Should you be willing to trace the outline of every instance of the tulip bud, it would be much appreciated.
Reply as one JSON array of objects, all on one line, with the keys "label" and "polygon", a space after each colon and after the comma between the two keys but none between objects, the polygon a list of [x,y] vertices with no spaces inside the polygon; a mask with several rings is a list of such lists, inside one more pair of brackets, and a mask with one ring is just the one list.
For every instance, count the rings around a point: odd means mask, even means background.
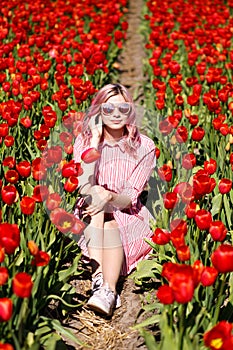
[{"label": "tulip bud", "polygon": [[33,285],[33,283],[31,277],[28,273],[24,272],[18,272],[14,277],[12,281],[12,286],[14,294],[21,298],[30,298]]},{"label": "tulip bud", "polygon": [[5,322],[9,320],[11,318],[13,310],[13,303],[11,299],[7,298],[0,298],[0,322]]}]

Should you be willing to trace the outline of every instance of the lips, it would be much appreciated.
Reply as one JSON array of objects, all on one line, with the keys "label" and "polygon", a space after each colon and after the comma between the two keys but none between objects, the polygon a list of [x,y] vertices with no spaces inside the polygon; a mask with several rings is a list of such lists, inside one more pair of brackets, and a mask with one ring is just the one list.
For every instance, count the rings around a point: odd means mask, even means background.
[{"label": "lips", "polygon": [[112,120],[111,122],[114,124],[119,124],[123,121],[119,120]]}]

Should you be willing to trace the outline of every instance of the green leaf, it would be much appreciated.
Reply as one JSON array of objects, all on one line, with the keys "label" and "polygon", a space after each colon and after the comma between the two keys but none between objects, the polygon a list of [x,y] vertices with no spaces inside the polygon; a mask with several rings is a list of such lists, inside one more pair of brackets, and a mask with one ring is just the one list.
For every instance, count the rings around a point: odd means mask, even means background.
[{"label": "green leaf", "polygon": [[[64,270],[59,271],[58,275],[59,277],[59,281],[63,281],[67,279],[71,276],[76,273],[77,275],[78,263],[81,257],[81,253],[77,255],[73,261],[72,265]],[[80,274],[84,271],[80,271],[80,273],[78,274]]]},{"label": "green leaf", "polygon": [[142,309],[146,312],[148,312],[152,311],[156,309],[157,310],[159,310],[164,306],[160,303],[152,303],[144,305]]},{"label": "green leaf", "polygon": [[81,341],[71,332],[68,329],[64,328],[58,320],[46,318],[47,317],[42,316],[41,319],[47,322],[45,323],[52,328],[51,329],[55,330],[57,332],[63,336],[67,338],[76,344],[84,346],[85,344]]},{"label": "green leaf", "polygon": [[43,347],[46,350],[67,350],[67,348],[64,342],[58,334],[54,333],[52,333],[48,339],[44,342]]},{"label": "green leaf", "polygon": [[161,315],[154,315],[150,317],[145,320],[139,324],[136,325],[131,328],[135,329],[141,329],[141,328],[156,324],[160,322]]},{"label": "green leaf", "polygon": [[159,347],[156,341],[155,340],[154,335],[149,332],[143,329],[139,331],[141,335],[144,339],[148,350],[158,350],[159,348]]},{"label": "green leaf", "polygon": [[221,208],[222,202],[222,194],[221,193],[217,194],[217,195],[213,197],[212,202],[212,207],[211,212],[212,216],[214,216],[219,213]]},{"label": "green leaf", "polygon": [[227,220],[229,227],[231,227],[231,214],[232,210],[230,208],[229,202],[227,196],[225,195],[224,194],[223,198],[225,210],[226,214]]},{"label": "green leaf", "polygon": [[131,278],[138,280],[144,278],[150,278],[155,277],[155,272],[152,270],[155,270],[159,272],[161,271],[161,265],[156,262],[158,261],[154,260],[143,260],[138,263],[136,271],[131,275]]}]

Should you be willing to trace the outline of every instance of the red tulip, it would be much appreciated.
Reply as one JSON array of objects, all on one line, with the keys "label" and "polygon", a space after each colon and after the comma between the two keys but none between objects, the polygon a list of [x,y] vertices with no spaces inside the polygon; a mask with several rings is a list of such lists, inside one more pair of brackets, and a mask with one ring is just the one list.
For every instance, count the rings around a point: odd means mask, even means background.
[{"label": "red tulip", "polygon": [[186,127],[184,126],[179,126],[176,131],[175,135],[177,142],[181,143],[185,143],[187,141],[188,137],[188,132]]},{"label": "red tulip", "polygon": [[32,198],[37,202],[41,202],[45,200],[46,200],[47,196],[48,198],[49,192],[48,187],[44,185],[36,185],[33,190],[33,194]]},{"label": "red tulip", "polygon": [[195,216],[194,219],[199,229],[204,230],[208,230],[212,221],[212,217],[210,212],[204,209],[201,209],[197,211]]},{"label": "red tulip", "polygon": [[171,167],[165,164],[163,166],[158,169],[158,174],[161,179],[162,180],[168,182],[170,182],[172,179],[172,171]]},{"label": "red tulip", "polygon": [[189,119],[189,123],[194,126],[198,124],[199,120],[198,115],[189,115],[191,116],[187,119]]},{"label": "red tulip", "polygon": [[205,130],[201,127],[197,127],[193,129],[192,134],[191,136],[192,140],[196,141],[200,141],[204,138],[205,134]]},{"label": "red tulip", "polygon": [[34,256],[34,259],[32,261],[32,265],[37,266],[44,266],[48,265],[50,261],[50,257],[48,253],[44,251],[39,250]]},{"label": "red tulip", "polygon": [[9,182],[11,184],[16,184],[18,182],[19,176],[18,172],[15,170],[8,170],[4,175],[5,178],[7,182]]},{"label": "red tulip", "polygon": [[71,231],[75,223],[75,217],[74,215],[67,212],[63,209],[61,208],[57,208],[50,212],[50,219],[52,222],[58,229],[60,231],[63,233],[67,233]]},{"label": "red tulip", "polygon": [[211,260],[215,268],[221,273],[233,272],[233,246],[232,246],[228,244],[222,244],[212,253]]},{"label": "red tulip", "polygon": [[164,120],[160,121],[159,126],[159,130],[163,135],[167,135],[170,134],[170,133],[174,128],[172,124],[169,119],[170,118],[165,118]]},{"label": "red tulip", "polygon": [[209,286],[214,284],[218,275],[218,271],[213,267],[211,267],[207,266],[206,268],[205,266],[201,276],[201,280],[200,280],[202,285],[205,286]]},{"label": "red tulip", "polygon": [[13,254],[16,248],[19,246],[20,242],[20,233],[19,228],[17,224],[1,223],[0,224],[0,245],[4,248],[6,253],[9,254]]},{"label": "red tulip", "polygon": [[[176,94],[175,101],[176,105],[178,106],[182,106],[184,104],[184,100],[182,96],[178,94],[177,96]],[[186,141],[181,141],[184,142]]]},{"label": "red tulip", "polygon": [[165,106],[165,100],[160,98],[159,100],[158,98],[155,102],[156,107],[160,110],[162,110]]},{"label": "red tulip", "polygon": [[179,73],[180,69],[180,66],[178,62],[176,61],[170,61],[169,64],[169,69],[171,72],[171,73],[175,75]]},{"label": "red tulip", "polygon": [[10,169],[14,168],[16,164],[16,161],[14,157],[10,156],[6,157],[4,160],[3,158],[2,165],[5,166],[6,166]]},{"label": "red tulip", "polygon": [[[200,100],[200,96],[196,94],[191,94],[193,95],[189,95],[187,98],[187,103],[191,106],[195,106],[199,105]],[[195,124],[197,123],[193,124],[193,125],[197,125]]]},{"label": "red tulip", "polygon": [[46,170],[45,164],[43,162],[41,158],[35,158],[32,162],[32,174],[33,178],[37,181],[42,180],[46,178],[47,171]]},{"label": "red tulip", "polygon": [[85,223],[79,219],[75,217],[74,223],[71,229],[71,233],[73,234],[77,234],[77,235],[81,234],[86,227]]},{"label": "red tulip", "polygon": [[170,286],[166,285],[163,285],[159,287],[157,293],[157,297],[161,303],[165,305],[170,304],[172,304],[174,302],[174,298],[172,288]]},{"label": "red tulip", "polygon": [[49,194],[46,200],[46,205],[49,211],[54,210],[54,209],[59,207],[62,201],[62,200],[61,196],[57,193],[56,192],[54,193]]},{"label": "red tulip", "polygon": [[18,172],[20,175],[21,176],[25,178],[29,177],[31,173],[31,165],[29,161],[23,160],[25,161],[22,161],[17,164],[16,163],[16,168]]},{"label": "red tulip", "polygon": [[34,198],[27,196],[23,196],[21,200],[20,205],[21,212],[26,215],[32,215],[35,209],[35,206],[36,202]]},{"label": "red tulip", "polygon": [[39,249],[36,243],[32,240],[30,240],[27,245],[31,255],[36,256],[39,251]]},{"label": "red tulip", "polygon": [[194,199],[194,193],[193,188],[189,183],[185,182],[181,182],[176,185],[173,191],[174,192],[179,194],[183,203],[187,203],[187,204],[193,201]]},{"label": "red tulip", "polygon": [[196,202],[192,202],[188,204],[185,209],[185,214],[187,215],[188,219],[190,219],[194,218],[198,209],[197,210],[198,206]]},{"label": "red tulip", "polygon": [[62,147],[60,146],[55,146],[51,147],[44,152],[45,154],[46,163],[47,163],[51,166],[52,164],[59,163],[62,159]]},{"label": "red tulip", "polygon": [[180,231],[175,229],[171,231],[170,235],[170,239],[173,245],[176,249],[176,251],[179,247],[184,246],[185,246],[185,241],[184,234]]},{"label": "red tulip", "polygon": [[30,116],[25,116],[27,117],[21,118],[20,123],[22,125],[26,128],[30,128],[32,124],[32,120],[28,117]]},{"label": "red tulip", "polygon": [[4,322],[9,321],[10,317],[11,318],[13,310],[13,303],[11,299],[4,297],[5,298],[0,298],[0,322]]},{"label": "red tulip", "polygon": [[0,263],[2,263],[4,261],[5,257],[5,251],[4,247],[0,245]]},{"label": "red tulip", "polygon": [[6,137],[8,135],[9,129],[9,125],[6,123],[0,123],[0,137]]},{"label": "red tulip", "polygon": [[8,269],[5,267],[0,267],[0,286],[1,286],[7,282],[9,276]]},{"label": "red tulip", "polygon": [[196,164],[196,158],[194,154],[192,153],[188,154],[187,154],[183,156],[182,160],[182,164],[183,168],[187,169],[188,170],[193,168]]},{"label": "red tulip", "polygon": [[201,171],[199,171],[194,175],[193,180],[193,186],[194,194],[197,199],[202,196],[211,192],[212,188],[213,185],[210,177],[209,177],[208,173],[204,173]]},{"label": "red tulip", "polygon": [[219,191],[221,194],[225,194],[229,192],[230,192],[230,191],[232,187],[232,181],[229,179],[224,178],[220,180],[218,185]]},{"label": "red tulip", "polygon": [[178,259],[182,262],[185,261],[189,260],[190,258],[190,251],[189,246],[185,245],[181,246],[178,246],[176,250]]},{"label": "red tulip", "polygon": [[222,222],[223,221],[213,221],[210,223],[209,232],[214,240],[217,241],[223,241],[226,237],[227,232],[227,228],[225,226]]},{"label": "red tulip", "polygon": [[206,170],[207,171],[209,175],[211,175],[215,173],[217,168],[217,164],[216,160],[215,160],[211,158],[210,159],[209,161],[205,161],[204,164],[204,170]]},{"label": "red tulip", "polygon": [[170,229],[173,230],[179,231],[179,232],[185,236],[187,233],[187,224],[186,220],[178,218],[174,219],[170,222]]},{"label": "red tulip", "polygon": [[73,160],[66,163],[64,164],[62,168],[62,176],[66,178],[69,178],[71,176],[76,176],[76,177],[80,175],[81,173],[81,167],[80,163],[74,163],[74,160]]},{"label": "red tulip", "polygon": [[192,268],[188,269],[187,269],[185,264],[185,268],[180,267],[177,271],[176,273],[172,274],[169,285],[172,288],[174,299],[179,303],[185,304],[192,300],[194,293],[194,285]]},{"label": "red tulip", "polygon": [[194,284],[196,288],[199,284],[201,279],[202,272],[204,271],[204,267],[203,263],[199,260],[196,260],[192,266],[193,270],[193,274]]},{"label": "red tulip", "polygon": [[168,192],[163,195],[163,197],[164,207],[168,210],[172,210],[175,206],[177,204],[178,200],[177,194],[174,192]]},{"label": "red tulip", "polygon": [[6,147],[10,147],[13,146],[15,141],[13,136],[9,135],[8,135],[4,138],[4,142],[6,146]]},{"label": "red tulip", "polygon": [[99,159],[100,157],[100,152],[95,148],[90,148],[86,150],[82,153],[81,157],[82,161],[84,161],[86,163],[90,163],[95,161]]},{"label": "red tulip", "polygon": [[232,338],[232,331],[233,325],[230,323],[226,321],[221,321],[216,325],[209,331],[204,333],[203,339],[204,341],[205,346],[211,349],[212,350],[230,350],[230,346],[229,348],[223,348],[224,343],[229,339]]},{"label": "red tulip", "polygon": [[7,343],[1,343],[0,341],[0,350],[14,350],[14,348],[11,344]]},{"label": "red tulip", "polygon": [[14,277],[12,281],[12,287],[14,294],[21,298],[30,298],[33,285],[33,283],[31,277],[28,273],[24,272],[18,272]]},{"label": "red tulip", "polygon": [[154,235],[152,237],[152,241],[156,244],[160,245],[164,245],[168,243],[170,240],[170,233],[165,230],[158,228],[156,228],[154,232]]},{"label": "red tulip", "polygon": [[64,185],[64,189],[68,192],[73,192],[77,189],[78,185],[79,182],[77,177],[74,176],[70,176],[67,180]]}]

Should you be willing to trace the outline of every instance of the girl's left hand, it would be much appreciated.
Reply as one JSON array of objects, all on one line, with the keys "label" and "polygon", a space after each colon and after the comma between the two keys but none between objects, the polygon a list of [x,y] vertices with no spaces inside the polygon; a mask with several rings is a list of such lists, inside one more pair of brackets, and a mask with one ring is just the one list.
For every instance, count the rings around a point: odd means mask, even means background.
[{"label": "girl's left hand", "polygon": [[96,214],[101,211],[104,207],[112,198],[111,192],[107,190],[100,186],[96,185],[97,186],[92,186],[91,190],[89,192],[92,198],[92,202],[91,203],[86,209],[83,213],[84,215],[84,217],[89,215],[92,216]]}]

